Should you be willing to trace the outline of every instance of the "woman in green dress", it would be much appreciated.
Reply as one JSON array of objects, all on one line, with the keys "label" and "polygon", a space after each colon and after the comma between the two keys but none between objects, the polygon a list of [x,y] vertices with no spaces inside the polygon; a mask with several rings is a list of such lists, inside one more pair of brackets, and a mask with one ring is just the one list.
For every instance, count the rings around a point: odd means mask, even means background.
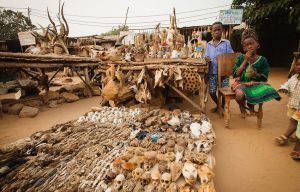
[{"label": "woman in green dress", "polygon": [[279,95],[275,89],[267,83],[269,71],[269,66],[268,62],[266,58],[257,54],[257,50],[259,47],[258,39],[256,33],[253,29],[246,29],[242,35],[242,43],[245,54],[241,54],[236,60],[235,65],[233,69],[233,74],[235,81],[232,86],[232,88],[236,94],[236,100],[240,107],[241,112],[245,117],[246,111],[246,106],[245,108],[246,101],[248,106],[251,113],[255,113],[254,109],[254,105],[268,101],[272,99],[280,99]]}]

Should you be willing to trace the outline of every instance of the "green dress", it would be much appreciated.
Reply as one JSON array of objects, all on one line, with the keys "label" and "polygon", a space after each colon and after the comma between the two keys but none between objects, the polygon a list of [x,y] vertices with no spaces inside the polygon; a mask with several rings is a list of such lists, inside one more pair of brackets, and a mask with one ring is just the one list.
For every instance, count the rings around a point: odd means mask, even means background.
[{"label": "green dress", "polygon": [[[269,71],[269,66],[268,62],[266,58],[262,56],[259,56],[259,57],[254,63],[250,64],[249,62],[246,68],[242,73],[240,76],[239,81],[240,84],[243,85],[243,83],[252,82],[250,81],[258,82],[254,85],[250,86],[240,86],[242,91],[244,92],[247,102],[248,103],[253,104],[253,105],[261,103],[274,99],[280,100],[280,96],[274,88],[270,85],[266,83],[268,79]],[[235,65],[233,69],[233,75],[235,78],[238,77],[237,74],[238,69],[243,62],[246,55],[242,54],[236,59]],[[249,77],[246,71],[250,68],[251,68],[261,75],[259,76],[261,77]]]}]

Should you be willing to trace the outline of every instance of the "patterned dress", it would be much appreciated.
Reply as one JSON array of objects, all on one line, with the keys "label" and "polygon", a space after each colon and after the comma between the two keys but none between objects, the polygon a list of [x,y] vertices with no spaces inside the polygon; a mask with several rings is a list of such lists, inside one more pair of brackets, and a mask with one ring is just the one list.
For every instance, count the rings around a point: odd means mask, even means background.
[{"label": "patterned dress", "polygon": [[[256,104],[262,103],[273,99],[280,100],[281,98],[280,96],[274,88],[270,85],[266,83],[268,78],[269,70],[269,65],[266,58],[262,56],[259,56],[259,57],[255,62],[251,64],[248,61],[248,64],[245,70],[244,69],[238,80],[239,85],[238,88],[239,88],[244,92],[246,99],[247,103],[255,105]],[[243,62],[246,55],[242,54],[236,59],[235,65],[233,69],[233,75],[236,79],[237,75],[237,71]],[[247,74],[247,70],[251,69],[250,68],[260,74],[260,77],[249,77]],[[250,86],[246,86],[244,83],[250,82],[252,81],[256,82],[255,85]]]}]

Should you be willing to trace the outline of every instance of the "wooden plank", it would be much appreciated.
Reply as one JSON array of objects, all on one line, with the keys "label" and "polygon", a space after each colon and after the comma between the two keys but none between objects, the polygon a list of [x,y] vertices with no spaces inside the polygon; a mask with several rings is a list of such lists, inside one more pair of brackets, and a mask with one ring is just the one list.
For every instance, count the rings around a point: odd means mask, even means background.
[{"label": "wooden plank", "polygon": [[99,60],[98,59],[94,59],[89,57],[82,57],[67,55],[47,55],[30,54],[26,53],[18,53],[4,52],[0,52],[0,58],[10,57],[13,58],[24,58],[41,59],[57,59],[72,60],[77,61],[75,60],[86,61],[92,61],[99,62]]},{"label": "wooden plank", "polygon": [[80,67],[95,66],[99,66],[99,64],[97,63],[50,63],[52,64],[44,63],[38,63],[40,62],[32,63],[22,63],[10,62],[6,62],[0,61],[0,68],[47,68],[64,67],[73,67],[71,66]]}]

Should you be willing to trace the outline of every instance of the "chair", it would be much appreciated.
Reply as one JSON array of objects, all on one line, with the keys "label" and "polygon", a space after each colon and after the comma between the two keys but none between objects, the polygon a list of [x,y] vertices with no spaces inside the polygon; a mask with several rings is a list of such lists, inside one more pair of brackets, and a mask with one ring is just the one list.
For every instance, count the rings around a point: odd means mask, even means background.
[{"label": "chair", "polygon": [[[232,114],[230,114],[230,101],[235,98],[235,92],[231,91],[231,87],[223,87],[223,88],[219,86],[218,91],[218,109],[220,118],[224,115],[225,126],[226,128],[230,128],[230,118]],[[217,60],[218,64],[218,85],[221,85],[221,77],[224,76],[232,76],[232,70],[235,63],[236,58],[239,56],[239,53],[225,53],[227,54],[222,54],[218,56]],[[246,117],[257,117],[257,127],[260,129],[262,125],[263,112],[262,108],[263,104],[261,103],[259,106],[258,111],[253,114],[251,114],[247,113]],[[224,98],[225,102],[224,111],[222,108],[222,98]]]}]

